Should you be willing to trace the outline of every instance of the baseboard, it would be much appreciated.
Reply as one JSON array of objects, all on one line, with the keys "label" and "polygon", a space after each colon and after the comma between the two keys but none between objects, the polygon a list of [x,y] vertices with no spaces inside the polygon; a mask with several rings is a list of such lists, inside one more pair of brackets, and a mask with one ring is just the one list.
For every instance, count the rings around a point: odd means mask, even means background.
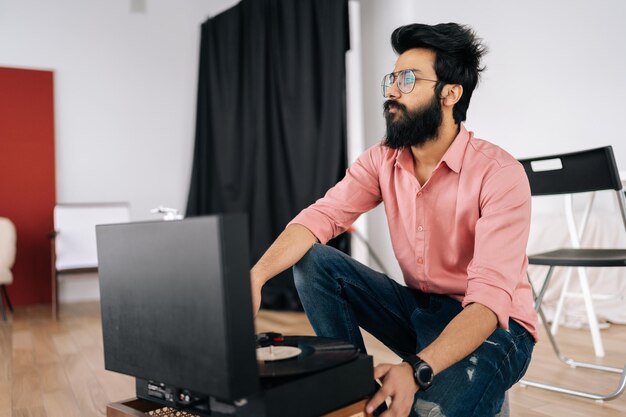
[{"label": "baseboard", "polygon": [[58,291],[59,303],[63,304],[90,301],[98,301],[100,297],[98,279],[97,273],[85,273],[81,274],[76,274],[61,276],[58,285]]}]

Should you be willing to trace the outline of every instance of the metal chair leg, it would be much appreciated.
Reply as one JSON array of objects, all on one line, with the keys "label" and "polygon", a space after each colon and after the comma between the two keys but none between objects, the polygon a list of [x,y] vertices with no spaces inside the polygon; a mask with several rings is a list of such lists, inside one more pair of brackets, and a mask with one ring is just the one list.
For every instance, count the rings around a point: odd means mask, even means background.
[{"label": "metal chair leg", "polygon": [[520,380],[521,386],[529,386],[565,394],[594,400],[599,402],[613,400],[622,394],[626,388],[626,364],[621,368],[611,367],[588,362],[577,361],[562,354],[556,340],[551,332],[541,305],[543,295],[551,277],[551,268],[542,286],[539,298],[532,283],[529,279],[533,295],[537,301],[535,307],[546,330],[548,338],[555,353],[559,360],[573,368],[585,368],[600,371],[621,374],[621,377],[615,390],[607,394],[601,394],[578,390],[570,389],[551,384],[544,383],[525,379]]},{"label": "metal chair leg", "polygon": [[13,313],[13,307],[11,302],[5,285],[2,285],[1,287],[2,293],[3,293],[7,303],[10,312]]},{"label": "metal chair leg", "polygon": [[626,364],[623,370],[622,368],[622,375],[616,389],[610,393],[604,394],[593,393],[579,390],[575,390],[544,383],[522,379],[520,381],[520,385],[538,388],[550,391],[587,399],[590,399],[600,403],[618,398],[623,393],[626,386]]},{"label": "metal chair leg", "polygon": [[554,266],[550,266],[543,283],[538,296],[536,293],[530,277],[528,273],[526,274],[532,289],[535,302],[534,307],[536,311],[540,307],[546,292],[547,288],[552,276],[554,270]]},{"label": "metal chair leg", "polygon": [[[573,368],[584,368],[591,369],[608,372],[618,373],[618,374],[623,372],[623,368],[611,367],[597,364],[589,362],[583,362],[575,360],[563,354],[560,349],[556,340],[552,334],[548,330],[548,338],[555,353],[559,360],[564,363]],[[545,327],[547,325],[547,321],[545,317],[544,313],[541,307],[540,307],[538,312],[542,321]]]},{"label": "metal chair leg", "polygon": [[553,336],[557,335],[559,328],[559,323],[561,315],[567,296],[572,275],[574,268],[572,267],[568,267],[567,270],[560,296],[559,297],[555,311],[553,321],[550,330]]},{"label": "metal chair leg", "polygon": [[[0,295],[0,308],[2,315],[3,322],[7,320],[6,315],[4,303],[3,297],[1,292]],[[4,288],[4,285],[1,285],[0,287]]]},{"label": "metal chair leg", "polygon": [[579,281],[587,315],[587,319],[589,323],[589,328],[592,338],[592,340],[596,357],[604,357],[605,353],[603,343],[600,334],[598,320],[593,303],[585,268],[579,267],[578,272]]},{"label": "metal chair leg", "polygon": [[51,252],[51,310],[52,320],[56,321],[58,318],[58,291],[57,287],[58,281],[58,275],[56,267],[56,245],[55,247],[56,232],[51,232],[50,236]]}]

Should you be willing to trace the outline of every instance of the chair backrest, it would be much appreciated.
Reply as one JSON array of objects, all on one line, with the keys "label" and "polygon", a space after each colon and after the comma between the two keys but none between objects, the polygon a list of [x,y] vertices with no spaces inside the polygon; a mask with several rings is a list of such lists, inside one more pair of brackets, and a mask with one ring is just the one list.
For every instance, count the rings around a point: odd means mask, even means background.
[{"label": "chair backrest", "polygon": [[92,203],[88,204],[59,204],[54,207],[54,224],[56,235],[55,241],[56,261],[55,266],[58,271],[79,268],[90,268],[97,267],[97,256],[95,226],[101,224],[125,223],[130,221],[130,208],[128,203]]},{"label": "chair backrest", "polygon": [[16,239],[17,239],[15,226],[9,218],[0,217],[0,268],[5,268],[10,270],[14,265],[16,253]]},{"label": "chair backrest", "polygon": [[524,159],[520,160],[530,181],[531,193],[534,196],[578,193],[605,190],[613,190],[620,191],[622,187],[617,166],[611,145],[605,147],[570,153]]}]

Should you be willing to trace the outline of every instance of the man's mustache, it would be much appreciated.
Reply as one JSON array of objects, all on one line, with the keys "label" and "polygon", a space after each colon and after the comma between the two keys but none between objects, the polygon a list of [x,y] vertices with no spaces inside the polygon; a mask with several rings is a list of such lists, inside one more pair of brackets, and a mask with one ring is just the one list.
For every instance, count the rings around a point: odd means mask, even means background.
[{"label": "man's mustache", "polygon": [[391,108],[395,108],[402,112],[406,113],[408,111],[407,110],[406,106],[401,103],[400,103],[395,100],[386,100],[383,105],[384,111],[387,114]]}]

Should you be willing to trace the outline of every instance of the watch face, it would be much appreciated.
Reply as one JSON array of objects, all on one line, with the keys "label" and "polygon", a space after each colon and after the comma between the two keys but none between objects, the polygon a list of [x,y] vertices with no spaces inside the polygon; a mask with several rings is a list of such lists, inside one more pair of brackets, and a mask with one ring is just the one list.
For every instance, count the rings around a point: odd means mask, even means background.
[{"label": "watch face", "polygon": [[415,372],[417,381],[422,388],[428,387],[432,383],[433,377],[433,372],[430,366],[423,362],[418,365],[418,367]]},{"label": "watch face", "polygon": [[417,356],[412,356],[412,355],[404,359],[404,361],[409,363],[413,368],[413,374],[416,384],[419,386],[420,390],[425,390],[429,388],[432,384],[434,378],[434,374],[432,369],[429,364],[422,360]]}]

